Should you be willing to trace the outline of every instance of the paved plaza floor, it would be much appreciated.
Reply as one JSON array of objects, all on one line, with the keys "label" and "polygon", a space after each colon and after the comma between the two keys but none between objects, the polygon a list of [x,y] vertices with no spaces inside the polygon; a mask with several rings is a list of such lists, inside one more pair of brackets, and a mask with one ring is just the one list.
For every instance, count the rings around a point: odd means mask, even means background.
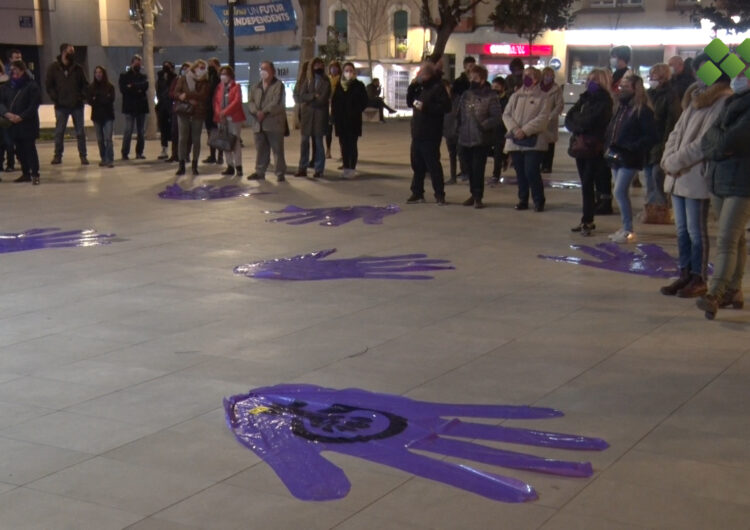
[{"label": "paved plaza floor", "polygon": [[[18,233],[37,228],[89,229],[116,236],[109,245],[7,252],[0,260],[0,529],[391,529],[750,529],[750,311],[721,310],[714,322],[707,321],[691,300],[663,297],[657,290],[666,280],[614,270],[539,259],[539,254],[594,258],[569,246],[602,244],[619,226],[618,216],[598,217],[596,236],[584,239],[568,230],[580,219],[580,190],[548,188],[546,212],[515,211],[515,186],[487,187],[484,210],[462,207],[469,190],[465,184],[447,187],[448,206],[405,204],[410,184],[408,123],[367,124],[360,145],[360,176],[340,181],[334,157],[323,180],[288,177],[288,182],[244,183],[260,195],[215,201],[163,200],[156,195],[172,182],[176,165],[157,161],[158,142],[148,142],[146,161],[118,162],[116,169],[99,169],[95,143],[89,142],[91,166],[80,167],[74,141],[68,141],[62,166],[50,166],[52,144],[41,143],[42,185],[9,183],[16,174],[4,174],[0,189],[2,233]],[[560,409],[566,416],[543,420],[507,420],[504,425],[601,437],[611,445],[606,451],[580,452],[486,442],[493,446],[554,458],[591,461],[595,474],[589,478],[568,478],[503,468],[453,457],[444,459],[529,483],[538,491],[538,500],[521,504],[499,502],[455,487],[355,457],[323,453],[348,475],[352,489],[344,499],[311,503],[294,498],[265,462],[239,444],[225,422],[222,398],[279,383],[305,383],[340,389],[353,387],[433,402],[543,406]],[[233,274],[236,265],[336,248],[328,259],[415,254],[449,262],[455,269],[426,272],[433,280],[353,278],[327,281],[276,281]],[[371,225],[359,219],[340,225],[267,223],[282,208],[398,204],[402,211]],[[672,226],[635,225],[640,241],[677,255]],[[578,180],[562,137],[553,180]],[[298,136],[287,139],[288,166],[297,167]],[[255,164],[251,136],[245,131],[245,172]],[[207,182],[218,180],[220,167],[201,167]],[[636,212],[642,203],[642,190],[632,190]]]}]

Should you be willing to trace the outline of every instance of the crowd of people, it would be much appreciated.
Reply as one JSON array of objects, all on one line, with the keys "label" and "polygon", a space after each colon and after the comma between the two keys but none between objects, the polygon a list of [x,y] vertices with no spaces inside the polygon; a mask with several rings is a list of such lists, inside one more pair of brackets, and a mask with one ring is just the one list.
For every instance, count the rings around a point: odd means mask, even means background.
[{"label": "crowd of people", "polygon": [[[571,132],[568,153],[575,161],[582,189],[582,217],[571,230],[587,237],[596,231],[595,216],[613,214],[612,199],[618,204],[622,227],[608,237],[619,244],[636,242],[630,191],[642,171],[646,184],[645,204],[640,220],[646,223],[675,224],[679,251],[680,277],[660,290],[663,294],[698,299],[698,306],[712,319],[720,307],[743,307],[741,284],[746,259],[745,228],[750,216],[750,92],[744,71],[732,79],[724,73],[709,87],[692,72],[711,59],[703,53],[689,63],[678,56],[649,68],[648,84],[630,69],[630,47],[613,47],[609,66],[590,70],[583,93],[565,116],[565,127]],[[498,183],[504,170],[512,163],[518,184],[517,210],[545,211],[546,200],[542,173],[551,173],[564,99],[553,69],[527,66],[518,58],[510,63],[510,75],[489,80],[487,69],[466,56],[462,74],[452,83],[443,78],[441,66],[426,61],[408,88],[406,104],[412,109],[410,154],[412,173],[410,204],[425,202],[425,178],[429,172],[436,204],[446,205],[445,186],[468,180],[469,196],[461,204],[483,209],[486,165],[491,154],[494,166],[489,182]],[[177,180],[198,176],[202,130],[207,130],[211,152],[202,163],[227,163],[222,175],[243,178],[241,127],[249,122],[255,139],[255,167],[248,180],[264,181],[273,154],[276,179],[285,182],[284,137],[289,136],[284,85],[270,60],[260,64],[260,81],[249,89],[249,103],[245,105],[233,69],[214,59],[199,59],[176,68],[166,60],[156,78],[157,113],[162,151],[158,158],[178,163]],[[365,86],[352,62],[328,64],[317,58],[302,64],[294,91],[300,134],[300,156],[295,176],[320,178],[330,157],[333,133],[338,137],[344,178],[355,177],[364,110],[395,111],[384,103],[378,79]],[[63,44],[55,62],[47,70],[44,88],[54,104],[56,121],[53,165],[62,163],[65,129],[72,116],[81,164],[88,165],[83,108],[90,103],[102,167],[114,167],[113,137],[115,90],[104,67],[96,66],[91,84],[71,45]],[[0,63],[0,158],[11,171],[17,159],[22,167],[18,182],[40,183],[38,153],[40,89],[17,50],[13,53],[7,73]],[[132,135],[136,134],[135,159],[145,158],[145,124],[148,111],[148,80],[138,54],[118,79],[125,125],[121,148],[122,160],[129,160]],[[712,204],[719,223],[714,275],[708,284],[708,216]],[[450,163],[449,179],[444,179],[440,149],[445,137]]]}]

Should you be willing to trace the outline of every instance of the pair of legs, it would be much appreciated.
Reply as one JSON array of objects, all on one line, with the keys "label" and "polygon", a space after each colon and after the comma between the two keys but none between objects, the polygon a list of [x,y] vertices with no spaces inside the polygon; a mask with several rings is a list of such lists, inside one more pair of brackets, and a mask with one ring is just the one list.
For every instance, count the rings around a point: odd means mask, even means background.
[{"label": "pair of legs", "polygon": [[704,282],[707,278],[707,273],[709,250],[708,227],[708,216],[710,204],[709,199],[693,199],[672,195],[679,254],[679,267],[690,273],[701,276]]},{"label": "pair of legs", "polygon": [[412,140],[411,149],[411,164],[413,171],[413,177],[411,185],[412,194],[417,197],[424,197],[424,181],[428,171],[430,174],[434,193],[436,198],[441,199],[445,198],[444,185],[444,178],[443,169],[440,160],[440,147],[441,140]]},{"label": "pair of legs", "polygon": [[83,159],[87,158],[87,153],[86,140],[84,128],[84,108],[81,106],[73,109],[60,107],[55,107],[55,111],[56,125],[54,137],[55,148],[54,155],[55,159],[61,159],[64,151],[64,137],[69,117],[72,117],[76,135],[79,155]]},{"label": "pair of legs", "polygon": [[614,195],[620,209],[623,230],[629,233],[633,233],[633,222],[632,207],[629,192],[632,182],[638,170],[633,168],[620,167],[613,170],[615,182]]},{"label": "pair of legs", "polygon": [[664,186],[665,174],[659,164],[653,164],[651,165],[647,165],[644,169],[644,174],[646,182],[646,204],[664,206],[668,204],[667,198],[664,192]]},{"label": "pair of legs", "polygon": [[458,148],[458,142],[456,137],[445,137],[445,141],[448,151],[449,156],[450,172],[450,178],[448,182],[455,183],[457,178],[457,162],[458,158],[457,154]]},{"label": "pair of legs", "polygon": [[714,263],[714,271],[708,290],[708,294],[720,298],[728,291],[740,291],[747,257],[746,236],[746,226],[750,217],[750,197],[720,197],[712,196],[714,211],[719,215],[718,230]]},{"label": "pair of legs", "polygon": [[171,115],[171,138],[172,144],[170,161],[175,161],[179,160],[179,117],[176,113],[172,112]]},{"label": "pair of legs", "polygon": [[114,120],[109,120],[102,122],[94,122],[94,125],[101,162],[104,164],[111,164],[114,162],[113,141],[113,136]]},{"label": "pair of legs", "polygon": [[276,132],[262,131],[254,134],[256,149],[256,161],[255,172],[259,177],[264,178],[267,169],[270,163],[271,152],[273,151],[275,172],[278,179],[283,179],[287,169],[285,160],[284,145],[284,134],[282,131]]},{"label": "pair of legs", "polygon": [[172,115],[170,107],[165,110],[160,108],[160,109],[157,115],[160,133],[160,140],[163,153],[166,153],[169,143],[172,139]]},{"label": "pair of legs", "polygon": [[595,194],[597,213],[611,213],[612,189],[612,170],[605,164],[600,173],[598,173],[595,179]]},{"label": "pair of legs", "polygon": [[[0,172],[5,168],[12,170],[15,166],[15,148],[13,140],[10,134],[10,130],[8,128],[0,129]],[[7,161],[4,166],[4,161],[7,157]]]},{"label": "pair of legs", "polygon": [[203,124],[203,120],[184,115],[178,115],[179,134],[179,151],[178,156],[181,163],[187,162],[190,151],[188,147],[188,142],[192,147],[192,159],[195,164],[199,160],[200,152],[200,141]]},{"label": "pair of legs", "polygon": [[555,148],[555,143],[553,142],[548,144],[548,149],[543,155],[541,164],[541,168],[542,172],[549,173],[551,172],[554,158]]},{"label": "pair of legs", "polygon": [[358,135],[346,133],[338,137],[342,155],[343,167],[344,169],[355,170],[358,162]]},{"label": "pair of legs", "polygon": [[123,158],[128,158],[130,151],[130,146],[134,129],[136,133],[136,146],[135,151],[138,158],[143,157],[145,145],[145,136],[146,114],[124,114],[125,122],[125,127],[123,132],[123,136],[121,152]]},{"label": "pair of legs", "polygon": [[395,113],[396,110],[387,105],[382,98],[376,98],[369,101],[368,104],[368,108],[377,108],[379,111],[379,117],[380,121],[384,121],[384,114],[383,110],[386,109],[391,113]]},{"label": "pair of legs", "polygon": [[595,208],[595,183],[601,174],[605,173],[606,165],[603,157],[601,155],[594,158],[576,158],[576,164],[581,182],[582,198],[582,214],[581,223],[589,225],[594,222]]},{"label": "pair of legs", "polygon": [[469,182],[471,197],[476,201],[480,201],[483,199],[484,185],[484,178],[487,159],[490,147],[482,145],[476,146],[463,146],[469,173]]},{"label": "pair of legs", "polygon": [[301,148],[300,159],[298,168],[300,173],[306,171],[306,169],[310,160],[310,141],[312,137],[314,144],[313,154],[314,160],[314,169],[316,174],[323,174],[325,167],[324,134],[319,135],[302,135],[301,140]]},{"label": "pair of legs", "polygon": [[242,144],[240,140],[241,132],[241,124],[227,121],[225,125],[228,132],[237,137],[233,150],[224,152],[225,157],[228,167],[235,168],[242,168]]},{"label": "pair of legs", "polygon": [[495,181],[499,181],[502,171],[502,169],[506,162],[508,155],[504,150],[506,139],[504,135],[499,135],[493,147],[493,170],[492,177]]},{"label": "pair of legs", "polygon": [[540,169],[541,159],[544,152],[533,150],[517,150],[511,152],[512,161],[516,172],[518,183],[518,192],[519,206],[523,208],[528,206],[530,191],[533,202],[537,208],[543,208],[546,201]]},{"label": "pair of legs", "polygon": [[33,179],[35,183],[38,183],[40,167],[38,154],[36,146],[36,140],[33,138],[28,139],[24,138],[14,138],[15,149],[21,165],[22,174],[21,179],[28,181]]}]

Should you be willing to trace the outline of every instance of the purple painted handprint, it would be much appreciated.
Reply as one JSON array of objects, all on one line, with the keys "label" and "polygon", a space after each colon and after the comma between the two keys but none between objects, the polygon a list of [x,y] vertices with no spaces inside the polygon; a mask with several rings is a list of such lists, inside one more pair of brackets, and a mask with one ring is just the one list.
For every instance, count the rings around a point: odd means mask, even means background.
[{"label": "purple painted handprint", "polygon": [[91,229],[62,231],[58,228],[37,228],[18,233],[0,233],[0,253],[16,252],[46,248],[87,247],[109,244],[114,240],[115,234],[100,234]]},{"label": "purple painted handprint", "polygon": [[296,384],[259,388],[224,400],[227,421],[238,440],[270,465],[292,494],[299,499],[320,501],[343,498],[349,493],[350,484],[343,470],[321,456],[321,451],[333,451],[368,460],[453,486],[499,501],[522,502],[536,499],[537,495],[532,486],[522,481],[414,453],[412,449],[504,467],[572,477],[587,477],[594,473],[590,463],[563,461],[495,448],[458,439],[465,438],[570,450],[604,450],[609,446],[604,440],[574,435],[459,421],[455,416],[502,419],[540,419],[563,416],[558,410],[534,407],[428,403],[392,395],[378,394],[358,389],[337,390],[310,385]]},{"label": "purple painted handprint", "polygon": [[583,245],[570,245],[571,249],[582,251],[596,259],[588,259],[571,256],[559,256],[539,255],[540,258],[615,271],[633,274],[649,276],[655,278],[668,278],[680,275],[679,267],[677,259],[671,256],[659,246],[654,244],[642,244],[636,245],[637,251],[630,250],[615,243],[599,243],[594,247]]},{"label": "purple painted handprint", "polygon": [[254,192],[248,188],[236,185],[228,185],[220,187],[212,185],[205,185],[190,189],[185,189],[175,183],[167,186],[163,191],[159,192],[158,196],[163,199],[182,200],[212,200],[232,198],[247,197],[257,195],[266,194],[269,192]]},{"label": "purple painted handprint", "polygon": [[414,254],[374,257],[367,256],[352,258],[324,260],[326,257],[336,252],[336,249],[328,249],[288,258],[281,258],[245,264],[235,267],[234,272],[253,278],[306,281],[317,280],[327,280],[351,278],[408,280],[430,280],[433,276],[409,273],[454,269],[448,260],[436,259],[428,259],[425,254]]},{"label": "purple painted handprint", "polygon": [[267,220],[270,222],[280,222],[292,225],[299,225],[317,222],[322,226],[340,226],[361,218],[365,224],[381,224],[384,217],[395,214],[401,211],[399,206],[391,204],[384,207],[376,206],[361,206],[314,208],[303,208],[291,205],[279,211],[266,211],[267,214],[291,214]]}]

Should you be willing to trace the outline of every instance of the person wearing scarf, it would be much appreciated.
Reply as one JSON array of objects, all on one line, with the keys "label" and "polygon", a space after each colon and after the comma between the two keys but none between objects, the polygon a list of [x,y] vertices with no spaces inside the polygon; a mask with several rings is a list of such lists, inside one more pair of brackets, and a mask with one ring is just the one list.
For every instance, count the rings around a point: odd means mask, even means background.
[{"label": "person wearing scarf", "polygon": [[233,149],[224,152],[227,163],[227,168],[221,175],[243,177],[242,158],[242,145],[240,138],[242,125],[247,119],[243,109],[241,88],[235,81],[234,70],[228,66],[219,68],[219,76],[220,80],[213,97],[213,120],[220,128],[224,127],[231,134],[237,138]]},{"label": "person wearing scarf", "polygon": [[40,132],[38,109],[41,102],[41,92],[39,87],[29,76],[26,64],[22,61],[15,61],[11,64],[10,73],[10,81],[5,85],[0,93],[0,115],[11,121],[10,135],[14,142],[17,154],[21,163],[22,175],[14,182],[31,182],[35,185],[40,184],[39,163],[36,142]]},{"label": "person wearing scarf", "polygon": [[184,176],[186,171],[185,167],[188,156],[188,139],[192,145],[192,175],[197,177],[200,152],[202,126],[206,118],[210,91],[210,87],[207,74],[207,62],[199,58],[192,64],[183,77],[180,77],[175,88],[175,97],[177,101],[190,103],[192,107],[191,112],[178,114],[179,144],[179,166],[176,176]]},{"label": "person wearing scarf", "polygon": [[332,99],[332,105],[336,134],[339,139],[343,163],[343,178],[355,177],[358,158],[358,139],[362,134],[362,114],[368,104],[368,98],[365,85],[356,78],[356,70],[352,62],[346,62],[343,67],[343,75],[334,91]]}]

